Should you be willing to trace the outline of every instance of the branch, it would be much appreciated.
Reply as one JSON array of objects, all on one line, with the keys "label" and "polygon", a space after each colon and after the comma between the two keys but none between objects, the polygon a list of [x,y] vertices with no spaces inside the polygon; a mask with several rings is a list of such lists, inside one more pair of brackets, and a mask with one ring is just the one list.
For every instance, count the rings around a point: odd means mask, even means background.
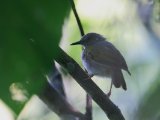
[{"label": "branch", "polygon": [[89,77],[88,76],[74,60],[69,56],[60,48],[58,46],[57,51],[59,51],[59,54],[54,58],[57,63],[58,63],[66,69],[67,69],[70,74],[79,84],[92,98],[103,110],[106,114],[110,120],[125,120],[122,114],[121,113],[120,109],[113,103],[112,102],[98,86],[90,79],[91,80],[87,80],[85,79]]},{"label": "branch", "polygon": [[77,111],[70,105],[65,97],[65,95],[63,87],[62,79],[60,74],[56,68],[55,68],[53,72],[49,75],[50,82],[45,81],[47,82],[46,83],[45,87],[42,92],[38,95],[41,100],[54,112],[62,119],[67,120],[77,120],[76,117],[80,118],[79,120],[85,120],[85,115],[84,115],[81,113]]}]

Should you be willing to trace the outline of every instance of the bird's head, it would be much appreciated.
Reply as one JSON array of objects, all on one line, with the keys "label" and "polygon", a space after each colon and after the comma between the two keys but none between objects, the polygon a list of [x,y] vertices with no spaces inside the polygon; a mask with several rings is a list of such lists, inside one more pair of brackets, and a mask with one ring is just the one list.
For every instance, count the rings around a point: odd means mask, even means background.
[{"label": "bird's head", "polygon": [[97,43],[98,42],[106,40],[105,39],[102,35],[95,33],[89,33],[85,35],[80,39],[81,40],[71,44],[72,45],[82,45],[86,47],[87,46],[93,45]]}]

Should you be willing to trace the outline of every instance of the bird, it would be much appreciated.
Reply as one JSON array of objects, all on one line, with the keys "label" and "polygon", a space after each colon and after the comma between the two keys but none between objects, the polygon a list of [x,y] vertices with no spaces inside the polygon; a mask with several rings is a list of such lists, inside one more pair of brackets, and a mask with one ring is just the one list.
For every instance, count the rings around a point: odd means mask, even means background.
[{"label": "bird", "polygon": [[107,95],[109,96],[111,95],[112,85],[113,84],[116,88],[120,88],[121,87],[125,90],[127,90],[127,88],[125,80],[123,76],[122,70],[125,70],[130,76],[131,74],[128,68],[128,67],[124,58],[120,52],[112,43],[108,42],[106,38],[101,35],[97,33],[87,33],[78,41],[71,44],[72,45],[82,45],[83,47],[81,58],[82,58],[82,63],[88,74],[89,78],[93,77],[94,76],[107,77],[111,78],[111,82],[110,89]]}]

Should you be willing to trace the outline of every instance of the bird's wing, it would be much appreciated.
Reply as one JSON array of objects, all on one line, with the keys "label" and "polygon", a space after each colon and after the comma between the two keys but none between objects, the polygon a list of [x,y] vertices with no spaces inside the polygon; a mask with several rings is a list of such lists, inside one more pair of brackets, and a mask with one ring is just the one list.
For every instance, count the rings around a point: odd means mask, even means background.
[{"label": "bird's wing", "polygon": [[117,68],[128,70],[128,68],[124,59],[120,52],[115,48],[112,44],[104,42],[103,44],[98,45],[94,46],[90,46],[88,50],[87,50],[90,55],[94,61],[107,66],[111,66]]}]

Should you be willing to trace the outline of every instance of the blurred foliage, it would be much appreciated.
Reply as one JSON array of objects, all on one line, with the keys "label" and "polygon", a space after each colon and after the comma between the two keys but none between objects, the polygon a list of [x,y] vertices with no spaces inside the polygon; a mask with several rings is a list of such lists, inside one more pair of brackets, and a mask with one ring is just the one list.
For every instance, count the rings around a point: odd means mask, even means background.
[{"label": "blurred foliage", "polygon": [[[29,97],[33,94],[39,92],[40,89],[42,89],[44,80],[46,80],[45,75],[52,69],[53,61],[53,57],[57,54],[56,47],[60,41],[64,19],[69,11],[69,2],[66,0],[56,0],[58,1],[50,0],[4,0],[6,1],[1,1],[0,6],[0,18],[1,16],[0,23],[0,97],[7,105],[11,107],[16,114],[20,112],[24,104]],[[20,95],[18,100],[15,95]],[[19,99],[25,97],[24,96],[28,98],[23,99]]]},{"label": "blurred foliage", "polygon": [[150,87],[146,92],[143,97],[143,98],[140,102],[139,104],[138,111],[136,111],[136,114],[137,120],[160,120],[160,109],[159,105],[160,97],[159,93],[160,89],[160,72],[158,72],[156,80],[152,83],[152,87],[151,85]]}]

